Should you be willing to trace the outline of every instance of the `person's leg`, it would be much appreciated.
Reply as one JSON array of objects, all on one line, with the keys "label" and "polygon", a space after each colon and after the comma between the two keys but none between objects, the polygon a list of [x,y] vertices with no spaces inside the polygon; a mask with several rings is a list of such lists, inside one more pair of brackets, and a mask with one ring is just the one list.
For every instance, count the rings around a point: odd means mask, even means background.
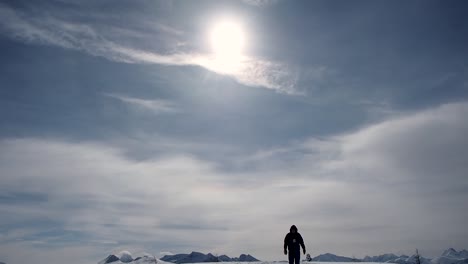
[{"label": "person's leg", "polygon": [[298,251],[297,253],[296,251],[295,258],[295,264],[300,264],[300,251]]},{"label": "person's leg", "polygon": [[289,264],[294,264],[294,261],[295,253],[290,251],[288,252]]}]

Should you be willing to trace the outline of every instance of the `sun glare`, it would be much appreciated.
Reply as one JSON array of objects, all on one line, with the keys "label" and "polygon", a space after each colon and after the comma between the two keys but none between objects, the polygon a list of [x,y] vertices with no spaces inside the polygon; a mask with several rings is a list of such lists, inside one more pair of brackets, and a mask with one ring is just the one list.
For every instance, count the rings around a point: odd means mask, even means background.
[{"label": "sun glare", "polygon": [[238,67],[242,59],[242,55],[245,42],[245,35],[243,30],[240,24],[230,20],[223,20],[225,21],[220,21],[215,24],[211,31],[210,38],[212,49],[215,56],[215,60],[218,67],[221,70],[231,71]]}]

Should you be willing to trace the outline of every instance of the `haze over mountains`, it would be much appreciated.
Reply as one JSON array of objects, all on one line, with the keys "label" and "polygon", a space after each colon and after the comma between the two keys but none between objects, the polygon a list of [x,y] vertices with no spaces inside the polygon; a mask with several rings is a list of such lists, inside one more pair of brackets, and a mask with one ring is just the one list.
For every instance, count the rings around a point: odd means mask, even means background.
[{"label": "haze over mountains", "polygon": [[[198,252],[192,252],[189,254],[183,254],[167,255],[159,259],[149,254],[139,257],[133,258],[130,252],[126,251],[123,251],[115,255],[110,255],[106,258],[97,264],[104,264],[111,263],[115,264],[128,263],[133,264],[166,263],[195,263],[218,262],[254,262],[259,260],[248,254],[241,254],[239,257],[231,258],[225,255],[216,256],[210,253],[206,254]],[[352,258],[329,253],[325,253],[312,258],[312,262],[364,262],[385,263],[408,264],[416,264],[417,260],[416,255],[409,256],[405,255],[398,256],[394,254],[385,254],[371,257],[367,256],[362,259]],[[420,256],[420,264],[468,264],[468,250],[457,251],[451,247],[443,252],[441,256],[431,259]]]}]

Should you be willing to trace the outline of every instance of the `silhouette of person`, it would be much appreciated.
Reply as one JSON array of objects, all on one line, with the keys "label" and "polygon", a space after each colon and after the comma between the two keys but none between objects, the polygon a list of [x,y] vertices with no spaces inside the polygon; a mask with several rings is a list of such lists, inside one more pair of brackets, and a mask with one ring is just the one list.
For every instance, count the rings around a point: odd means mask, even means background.
[{"label": "silhouette of person", "polygon": [[288,257],[289,261],[289,264],[299,264],[300,262],[300,247],[302,247],[304,255],[305,253],[306,255],[306,250],[304,242],[302,237],[298,231],[297,227],[293,224],[290,228],[290,232],[285,236],[284,243],[284,253],[285,255],[289,253]]}]

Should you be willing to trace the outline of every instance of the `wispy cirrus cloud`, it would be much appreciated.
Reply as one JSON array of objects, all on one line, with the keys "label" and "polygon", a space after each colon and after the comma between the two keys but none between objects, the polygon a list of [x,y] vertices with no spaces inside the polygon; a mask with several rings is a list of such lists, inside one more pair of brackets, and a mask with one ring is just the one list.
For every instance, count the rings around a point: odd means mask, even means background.
[{"label": "wispy cirrus cloud", "polygon": [[181,111],[177,107],[175,103],[171,101],[162,99],[153,99],[151,100],[132,97],[116,94],[104,94],[104,95],[118,100],[125,103],[136,107],[143,110],[147,110],[152,112],[156,114],[165,113],[175,113]]},{"label": "wispy cirrus cloud", "polygon": [[[152,28],[159,31],[157,44],[161,42],[165,34],[169,38],[171,49],[164,52],[154,51],[148,48],[144,49],[137,47],[135,42],[127,41],[137,35],[140,43],[145,37],[148,42],[154,42],[154,31],[151,36],[140,30],[120,28],[118,30],[121,34],[108,35],[104,32],[115,32],[116,28],[111,25],[99,25],[99,28],[85,22],[79,23],[58,18],[49,14],[45,17],[41,17],[35,14],[23,13],[4,4],[0,4],[0,13],[2,17],[1,28],[4,34],[26,42],[58,46],[63,48],[83,51],[91,55],[103,57],[113,61],[128,63],[157,64],[182,66],[186,65],[199,66],[216,73],[231,77],[241,84],[248,86],[261,87],[272,89],[279,92],[292,94],[298,93],[295,88],[296,80],[294,72],[285,64],[248,56],[244,56],[237,62],[235,67],[224,67],[224,62],[220,61],[213,55],[195,51],[177,49],[180,43],[184,43],[183,31],[169,27],[159,23]],[[149,22],[140,22],[144,24]]]}]

